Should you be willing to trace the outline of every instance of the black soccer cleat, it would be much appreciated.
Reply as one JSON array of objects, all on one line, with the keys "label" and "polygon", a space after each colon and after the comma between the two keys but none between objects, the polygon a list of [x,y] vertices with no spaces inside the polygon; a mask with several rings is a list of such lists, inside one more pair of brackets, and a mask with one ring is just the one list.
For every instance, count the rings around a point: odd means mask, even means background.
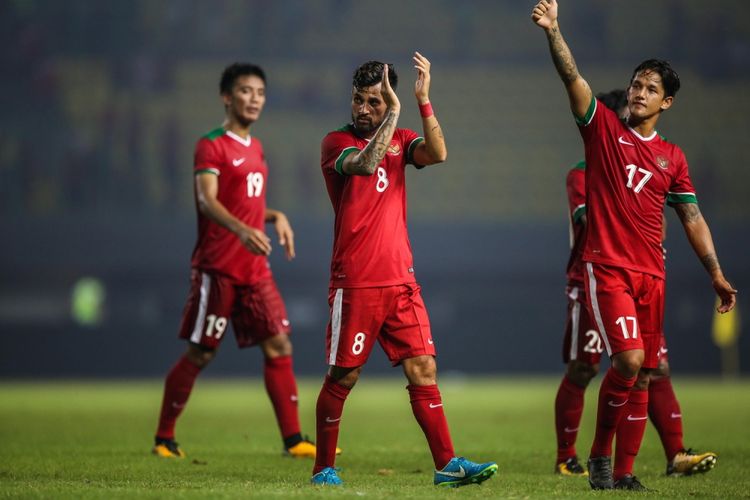
[{"label": "black soccer cleat", "polygon": [[611,463],[611,457],[607,456],[603,456],[599,457],[593,457],[588,459],[588,463],[589,483],[592,489],[596,490],[607,489],[613,489],[614,487],[613,475]]},{"label": "black soccer cleat", "polygon": [[614,489],[626,490],[635,491],[651,491],[641,484],[636,477],[628,474],[623,477],[619,479],[614,482]]}]

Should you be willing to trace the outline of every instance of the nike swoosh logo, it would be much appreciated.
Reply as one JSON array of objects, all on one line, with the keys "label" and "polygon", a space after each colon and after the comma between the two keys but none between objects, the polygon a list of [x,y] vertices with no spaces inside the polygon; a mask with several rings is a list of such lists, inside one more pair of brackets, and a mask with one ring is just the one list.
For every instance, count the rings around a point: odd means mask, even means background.
[{"label": "nike swoosh logo", "polygon": [[428,339],[428,344],[433,345],[434,343],[432,339],[430,339],[432,338]]},{"label": "nike swoosh logo", "polygon": [[675,412],[671,413],[671,418],[675,419],[680,418],[682,417],[681,413],[673,413]]},{"label": "nike swoosh logo", "polygon": [[580,429],[579,428],[569,429],[571,428],[565,427],[564,430],[564,432],[569,433],[576,432]]},{"label": "nike swoosh logo", "polygon": [[466,477],[466,473],[465,469],[461,466],[459,466],[459,471],[455,472],[442,471],[438,471],[438,473],[445,476],[458,478],[462,478]]},{"label": "nike swoosh logo", "polygon": [[640,421],[645,420],[649,417],[646,416],[640,417],[633,417],[632,415],[628,415],[627,418],[628,421]]},{"label": "nike swoosh logo", "polygon": [[662,347],[660,348],[660,352],[661,354],[665,354],[669,351],[668,350]]},{"label": "nike swoosh logo", "polygon": [[437,408],[443,406],[443,404],[442,403],[438,404],[429,403],[429,407],[432,409]]},{"label": "nike swoosh logo", "polygon": [[326,417],[325,421],[328,423],[333,423],[337,422],[341,420],[341,417],[334,419],[329,418],[331,417]]},{"label": "nike swoosh logo", "polygon": [[235,167],[237,167],[241,165],[245,162],[245,157],[238,159],[233,159],[232,162]]},{"label": "nike swoosh logo", "polygon": [[627,141],[623,139],[623,135],[618,138],[618,142],[622,144],[631,146],[635,146],[635,144]]},{"label": "nike swoosh logo", "polygon": [[172,402],[172,407],[178,409],[184,408],[185,406],[185,404],[180,404],[176,402]]},{"label": "nike swoosh logo", "polygon": [[608,401],[608,405],[612,406],[613,407],[620,407],[626,404],[627,402],[627,400],[620,403],[615,403],[612,401]]}]

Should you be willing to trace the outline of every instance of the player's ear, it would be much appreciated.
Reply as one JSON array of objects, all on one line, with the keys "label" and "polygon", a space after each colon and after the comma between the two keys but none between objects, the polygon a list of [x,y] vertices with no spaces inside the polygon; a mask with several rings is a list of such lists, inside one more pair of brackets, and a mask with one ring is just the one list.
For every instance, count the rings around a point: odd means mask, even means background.
[{"label": "player's ear", "polygon": [[221,99],[225,107],[229,106],[231,103],[231,96],[230,94],[222,93],[221,95]]},{"label": "player's ear", "polygon": [[665,111],[670,108],[673,102],[673,96],[669,96],[664,98],[660,106],[661,111]]}]

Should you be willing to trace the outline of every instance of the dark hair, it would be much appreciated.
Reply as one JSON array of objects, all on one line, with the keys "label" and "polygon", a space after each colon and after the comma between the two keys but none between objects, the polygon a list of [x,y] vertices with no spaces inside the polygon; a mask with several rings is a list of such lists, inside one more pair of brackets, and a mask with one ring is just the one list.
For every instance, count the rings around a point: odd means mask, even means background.
[{"label": "dark hair", "polygon": [[628,104],[626,91],[621,89],[615,89],[605,93],[600,93],[596,95],[596,98],[604,104],[608,108],[618,114]]},{"label": "dark hair", "polygon": [[237,78],[244,76],[258,76],[266,85],[266,77],[262,67],[248,63],[235,63],[226,67],[222,73],[220,83],[220,94],[230,94]]},{"label": "dark hair", "polygon": [[[353,78],[353,86],[357,89],[361,89],[375,85],[382,81],[384,63],[376,61],[368,61],[360,66],[354,73]],[[395,90],[398,82],[398,77],[395,71],[393,64],[388,64],[388,77],[390,85]]]},{"label": "dark hair", "polygon": [[630,81],[631,83],[640,72],[654,72],[660,75],[665,92],[665,97],[675,96],[680,88],[680,81],[679,76],[670,65],[668,61],[656,59],[650,59],[641,63],[634,71]]}]

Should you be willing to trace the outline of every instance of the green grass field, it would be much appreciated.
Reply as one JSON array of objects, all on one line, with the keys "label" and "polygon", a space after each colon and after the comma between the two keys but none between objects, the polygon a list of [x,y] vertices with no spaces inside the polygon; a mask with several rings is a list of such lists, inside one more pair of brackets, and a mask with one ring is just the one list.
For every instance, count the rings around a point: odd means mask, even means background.
[{"label": "green grass field", "polygon": [[[340,443],[345,453],[337,460],[345,486],[337,489],[312,487],[308,484],[312,462],[281,457],[281,441],[261,380],[199,380],[191,400],[177,427],[177,437],[189,457],[183,460],[161,460],[149,454],[161,396],[161,381],[111,382],[0,382],[0,498],[127,498],[358,497],[531,498],[605,496],[648,498],[685,497],[750,498],[750,383],[700,379],[677,380],[675,387],[683,409],[687,445],[720,453],[717,468],[705,475],[682,478],[665,478],[665,460],[656,433],[650,425],[634,472],[655,493],[592,492],[585,479],[559,477],[552,473],[555,455],[552,405],[558,378],[522,379],[443,379],[441,387],[457,452],[474,460],[496,460],[500,467],[498,475],[481,486],[469,486],[453,491],[432,487],[432,462],[423,436],[413,418],[402,379],[363,379],[350,396],[343,416]],[[320,380],[305,380],[300,383],[301,414],[304,431],[314,435],[314,406]],[[578,453],[585,458],[592,436],[596,387],[589,388]]]}]

